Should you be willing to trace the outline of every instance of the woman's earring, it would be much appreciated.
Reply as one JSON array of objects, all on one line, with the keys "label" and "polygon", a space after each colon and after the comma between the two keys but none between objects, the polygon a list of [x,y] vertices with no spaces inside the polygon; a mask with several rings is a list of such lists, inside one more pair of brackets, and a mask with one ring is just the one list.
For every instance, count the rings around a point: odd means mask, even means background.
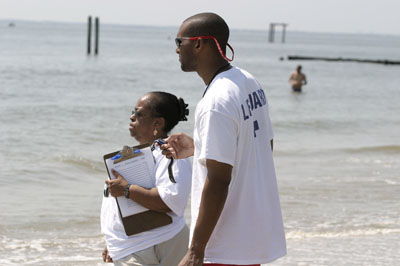
[{"label": "woman's earring", "polygon": [[155,130],[154,128],[153,135],[156,136],[158,132],[156,128]]}]

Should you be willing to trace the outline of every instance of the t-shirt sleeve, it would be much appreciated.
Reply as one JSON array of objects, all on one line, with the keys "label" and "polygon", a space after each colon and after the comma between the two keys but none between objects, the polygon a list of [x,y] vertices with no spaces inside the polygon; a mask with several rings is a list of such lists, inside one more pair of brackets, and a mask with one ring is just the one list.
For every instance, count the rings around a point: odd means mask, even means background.
[{"label": "t-shirt sleeve", "polygon": [[158,192],[161,198],[166,205],[178,216],[183,216],[189,195],[191,186],[191,178],[192,170],[191,163],[189,159],[174,160],[172,167],[173,174],[175,179],[176,183],[170,182],[168,171],[168,166],[171,161],[163,156],[160,162],[156,171],[156,184]]},{"label": "t-shirt sleeve", "polygon": [[210,110],[202,114],[200,118],[199,136],[201,140],[201,152],[199,156],[199,163],[205,165],[207,159],[209,159],[228,164],[233,166],[237,151],[238,129],[237,123],[226,113],[214,110]]}]

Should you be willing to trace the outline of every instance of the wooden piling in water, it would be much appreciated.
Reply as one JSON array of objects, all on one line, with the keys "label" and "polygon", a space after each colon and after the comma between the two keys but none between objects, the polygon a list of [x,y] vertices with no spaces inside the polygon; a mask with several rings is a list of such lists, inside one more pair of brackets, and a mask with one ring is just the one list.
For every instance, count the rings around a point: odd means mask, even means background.
[{"label": "wooden piling in water", "polygon": [[90,15],[88,18],[87,36],[87,54],[90,55],[91,51],[91,34],[92,22],[92,18]]},{"label": "wooden piling in water", "polygon": [[99,54],[98,53],[99,37],[99,19],[97,16],[95,19],[95,55]]},{"label": "wooden piling in water", "polygon": [[270,23],[269,32],[269,42],[272,42],[270,43],[274,42],[274,24],[272,23]]},{"label": "wooden piling in water", "polygon": [[274,41],[275,31],[275,27],[277,26],[281,26],[282,28],[282,35],[281,42],[284,43],[285,43],[286,27],[289,25],[285,23],[270,23],[269,32],[269,42],[273,43]]}]

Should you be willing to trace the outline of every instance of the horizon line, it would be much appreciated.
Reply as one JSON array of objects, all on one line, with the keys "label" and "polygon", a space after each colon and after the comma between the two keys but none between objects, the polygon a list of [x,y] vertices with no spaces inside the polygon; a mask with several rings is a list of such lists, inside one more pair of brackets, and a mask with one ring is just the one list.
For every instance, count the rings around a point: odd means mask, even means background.
[{"label": "horizon line", "polygon": [[[298,32],[299,33],[306,33],[329,34],[347,34],[370,35],[379,35],[400,37],[400,34],[392,33],[365,32],[353,32],[331,31],[318,31],[299,29],[290,30],[290,27],[287,27],[286,31]],[[0,21],[8,22],[8,24],[13,23],[16,21],[26,22],[43,23],[47,22],[51,23],[80,24],[85,24],[88,22],[84,19],[82,22],[74,21],[58,20],[46,19],[31,19],[9,18],[0,18]],[[140,24],[120,22],[105,22],[104,25],[127,26],[155,27],[170,28],[174,27],[179,28],[179,25],[169,25],[147,24]],[[242,28],[230,27],[230,30],[235,30],[256,31],[263,31],[268,32],[268,26],[267,28],[268,22],[265,29],[246,28]],[[281,30],[277,30],[276,32],[281,32]],[[91,16],[94,18],[97,16]]]}]

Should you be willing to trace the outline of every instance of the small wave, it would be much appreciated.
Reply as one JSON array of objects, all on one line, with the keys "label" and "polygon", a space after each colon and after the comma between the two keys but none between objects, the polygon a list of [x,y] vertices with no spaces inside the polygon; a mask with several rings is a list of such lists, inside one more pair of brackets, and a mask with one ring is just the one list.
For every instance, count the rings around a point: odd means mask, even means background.
[{"label": "small wave", "polygon": [[398,182],[393,180],[387,179],[385,179],[384,182],[389,185],[397,185],[398,183]]},{"label": "small wave", "polygon": [[347,237],[368,236],[379,235],[396,234],[400,234],[400,229],[379,228],[371,229],[359,229],[339,231],[328,231],[322,232],[324,231],[314,232],[294,231],[290,231],[286,233],[287,239],[298,239],[321,238],[343,238]]},{"label": "small wave", "polygon": [[66,156],[61,156],[56,158],[57,161],[68,164],[69,165],[86,168],[91,170],[104,172],[104,163],[101,161],[96,161],[81,157],[82,156],[76,157],[70,156],[64,155]]},{"label": "small wave", "polygon": [[368,147],[352,148],[348,148],[344,149],[345,152],[354,153],[377,153],[381,152],[388,153],[400,153],[400,145],[384,145],[382,146],[372,146]]},{"label": "small wave", "polygon": [[90,262],[100,262],[100,255],[104,245],[104,241],[102,236],[67,238],[28,239],[22,239],[10,238],[4,236],[0,238],[0,250],[7,252],[7,257],[0,258],[0,265],[36,265],[40,263],[46,262],[46,265],[59,265],[63,262],[70,262],[70,265],[81,265]]}]

